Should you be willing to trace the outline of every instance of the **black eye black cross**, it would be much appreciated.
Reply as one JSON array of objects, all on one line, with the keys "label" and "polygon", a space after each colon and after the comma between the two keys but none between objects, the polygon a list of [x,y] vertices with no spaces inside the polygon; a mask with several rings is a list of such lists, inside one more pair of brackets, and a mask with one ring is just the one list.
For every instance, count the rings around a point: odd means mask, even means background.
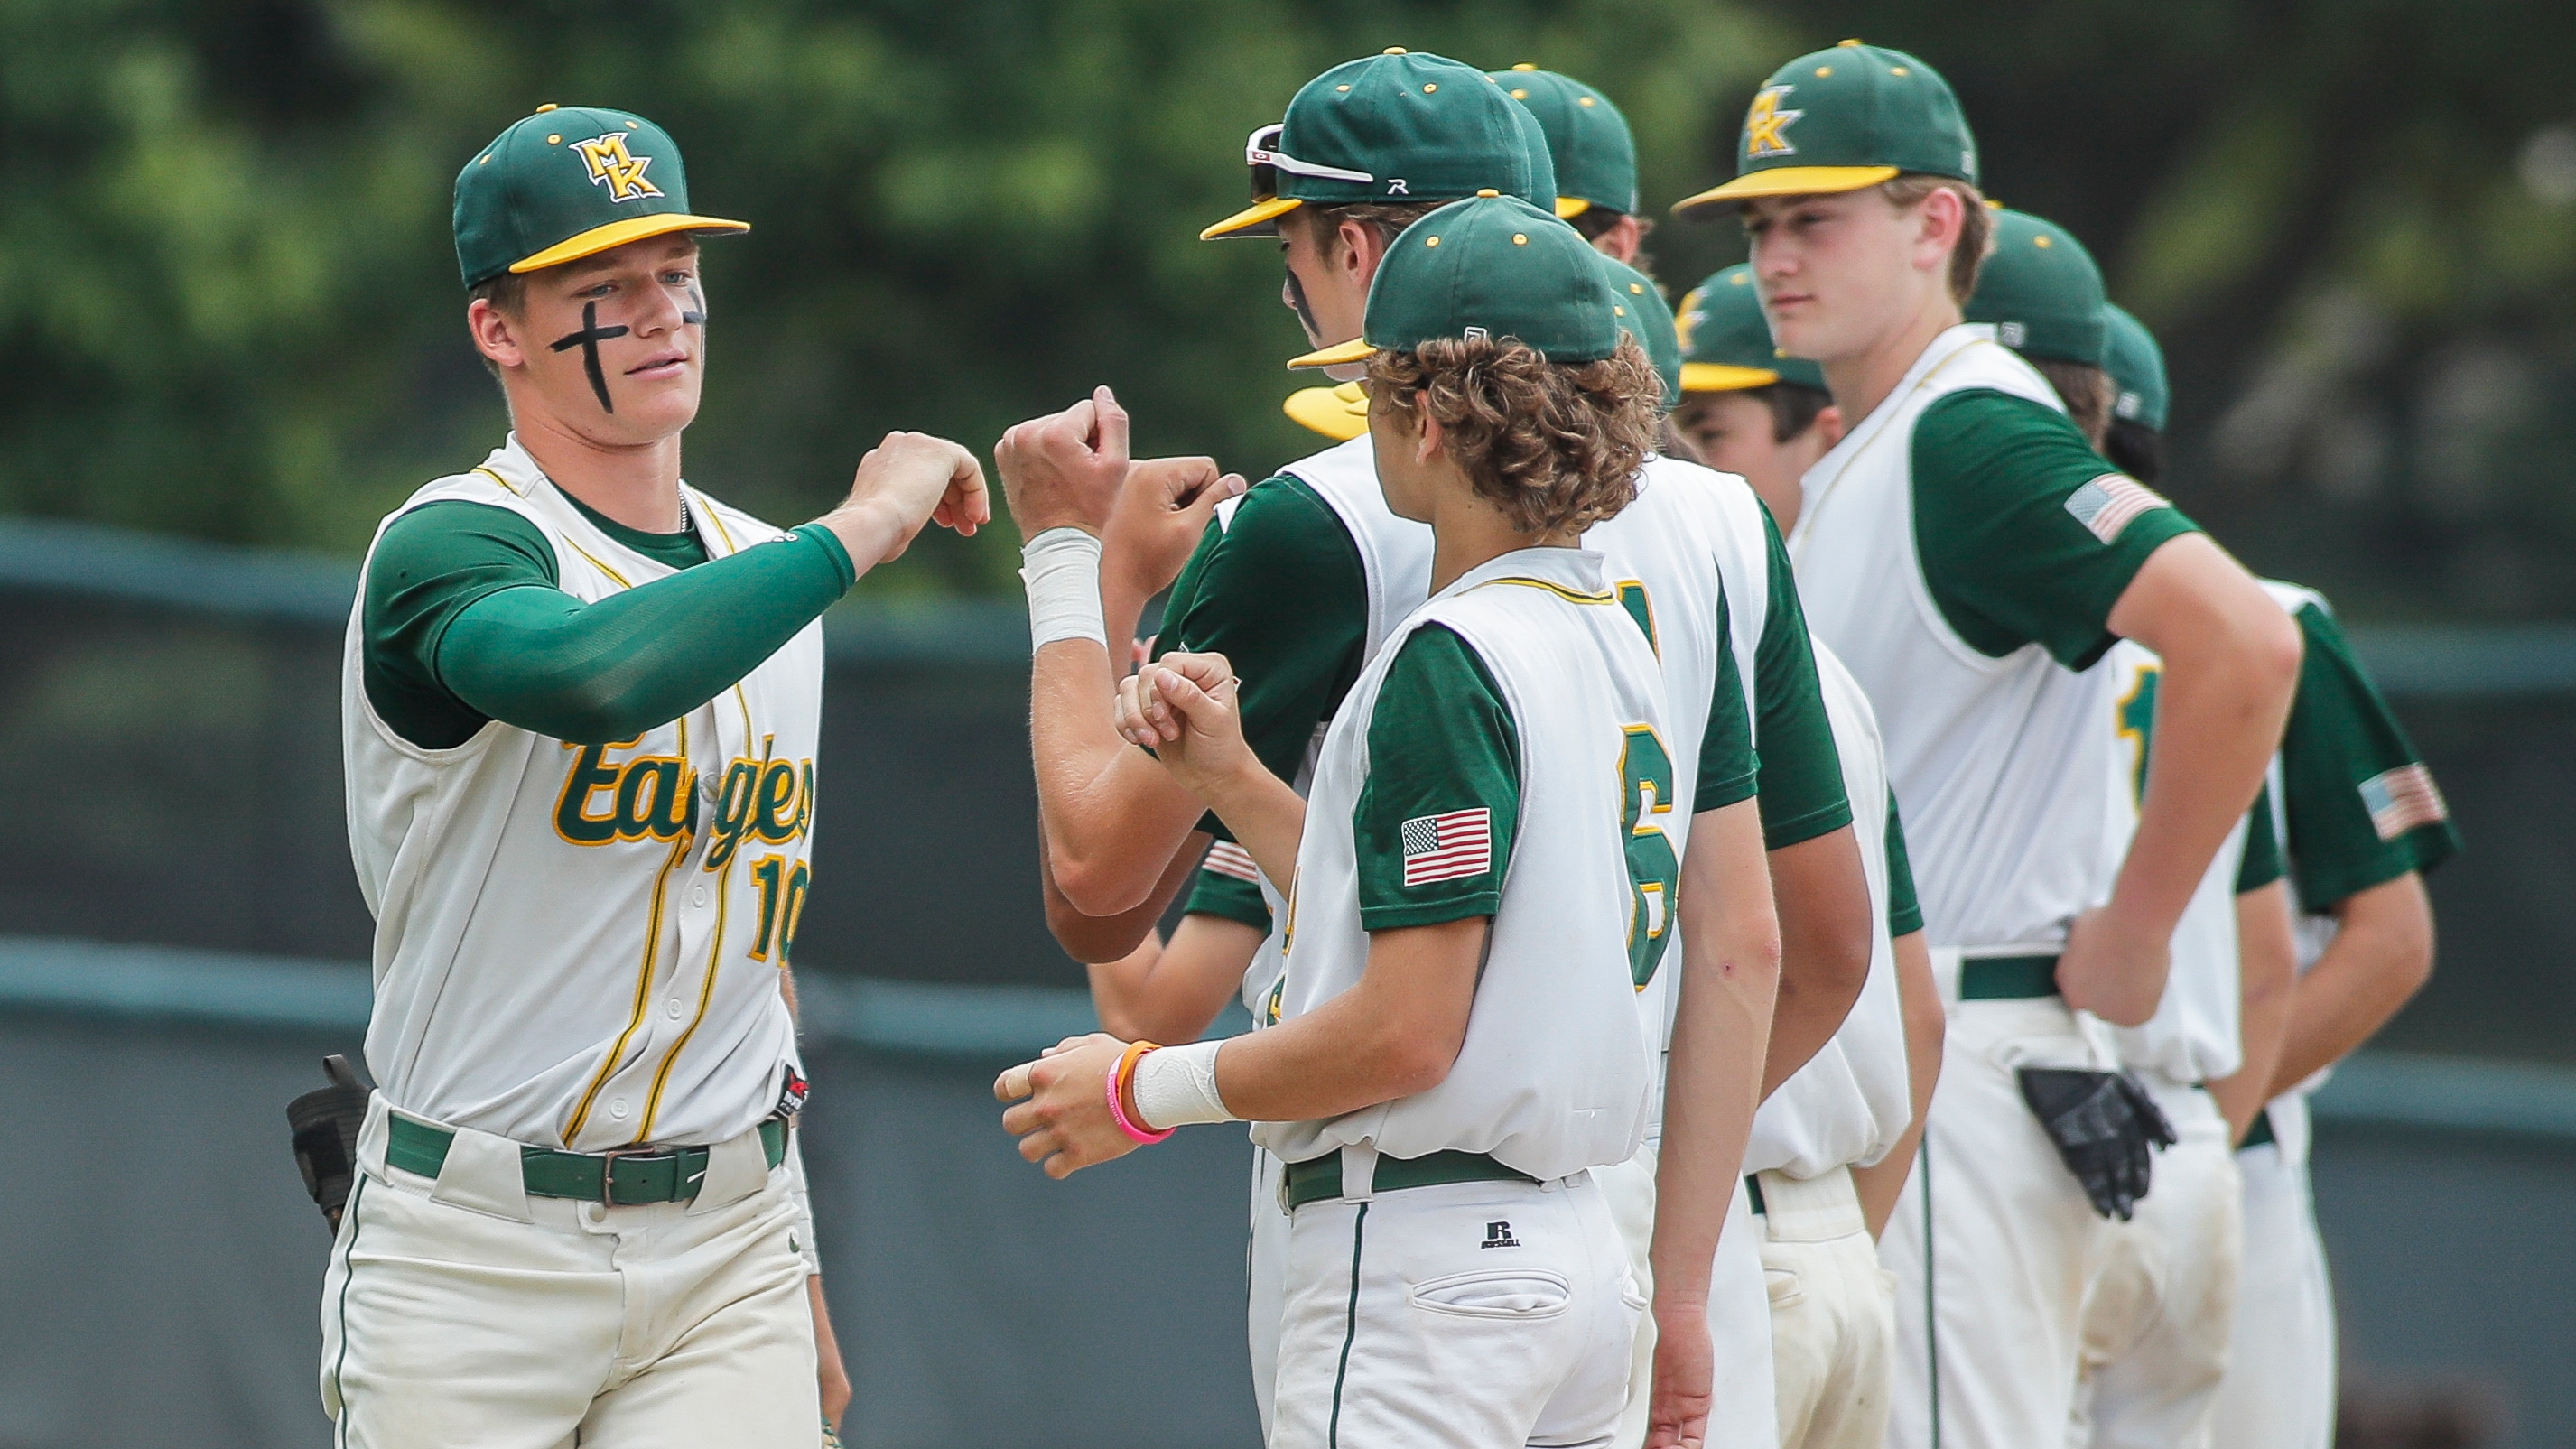
[{"label": "black eye black cross", "polygon": [[554,352],[563,352],[577,345],[583,348],[587,376],[604,410],[613,415],[614,407],[599,358],[598,345],[600,341],[629,335],[630,327],[620,324],[602,328],[596,322],[596,302],[585,303],[584,329],[560,338],[550,345]]}]

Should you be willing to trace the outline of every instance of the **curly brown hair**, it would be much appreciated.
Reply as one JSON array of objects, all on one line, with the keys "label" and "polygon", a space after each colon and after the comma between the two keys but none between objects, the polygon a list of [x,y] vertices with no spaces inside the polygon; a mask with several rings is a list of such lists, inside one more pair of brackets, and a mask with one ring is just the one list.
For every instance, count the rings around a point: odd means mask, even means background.
[{"label": "curly brown hair", "polygon": [[1636,341],[1623,333],[1614,356],[1589,363],[1553,363],[1517,338],[1434,338],[1413,351],[1379,351],[1367,364],[1371,404],[1416,421],[1426,414],[1440,423],[1445,447],[1480,496],[1497,505],[1517,530],[1533,536],[1586,527],[1616,514],[1635,497],[1635,476],[1658,439],[1658,376]]}]

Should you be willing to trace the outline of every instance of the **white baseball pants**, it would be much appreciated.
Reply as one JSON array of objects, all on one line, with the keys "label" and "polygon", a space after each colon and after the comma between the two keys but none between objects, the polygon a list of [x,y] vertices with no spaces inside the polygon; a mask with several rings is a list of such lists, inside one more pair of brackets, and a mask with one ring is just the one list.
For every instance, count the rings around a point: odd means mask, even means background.
[{"label": "white baseball pants", "polygon": [[1281,1197],[1282,1162],[1265,1149],[1254,1146],[1247,1252],[1247,1340],[1257,1411],[1265,1444],[1271,1434],[1287,1271],[1290,1216]]},{"label": "white baseball pants", "polygon": [[749,1171],[740,1167],[742,1139],[721,1146],[698,1202],[614,1207],[527,1195],[520,1181],[518,1144],[486,1133],[459,1131],[435,1180],[385,1165],[385,1104],[379,1096],[358,1143],[361,1171],[334,1244],[322,1300],[321,1394],[343,1449],[815,1449],[821,1439],[812,1310],[795,1238],[800,1220],[781,1169],[763,1171],[757,1138],[749,1139]]},{"label": "white baseball pants", "polygon": [[1769,1302],[1776,1405],[1781,1449],[1881,1449],[1889,1417],[1889,1382],[1895,1335],[1893,1282],[1880,1261],[1848,1168],[1839,1168],[1803,1181],[1772,1170],[1758,1174],[1765,1210],[1755,1219]]},{"label": "white baseball pants", "polygon": [[[1760,1231],[1751,1214],[1747,1195],[1736,1187],[1713,1265],[1707,1314],[1713,1345],[1712,1410],[1706,1428],[1705,1449],[1777,1449],[1781,1439],[1773,1399],[1771,1315],[1760,1248]],[[1641,1296],[1652,1299],[1650,1258],[1659,1142],[1650,1140],[1630,1162],[1593,1171],[1618,1225]],[[1632,1356],[1627,1396],[1615,1442],[1618,1449],[1639,1449],[1647,1434],[1656,1328],[1650,1315],[1641,1319]]]},{"label": "white baseball pants", "polygon": [[2279,1141],[2236,1154],[2243,1183],[2243,1263],[2235,1316],[2234,1349],[2217,1397],[2211,1442],[2215,1449],[2328,1449],[2333,1440],[2337,1391],[2336,1330],[2328,1266],[2313,1211],[2306,1151],[2308,1135],[2304,1097],[2279,1098],[2268,1107]]},{"label": "white baseball pants", "polygon": [[1942,1070],[1915,1168],[1879,1245],[1895,1283],[1897,1332],[1888,1445],[1896,1449],[2021,1449],[2064,1443],[2073,1409],[2085,1282],[2105,1226],[2021,1096],[2016,1071],[2022,1065],[2108,1069],[2110,1058],[2057,997],[1950,1002]]},{"label": "white baseball pants", "polygon": [[2103,1256],[2087,1289],[2082,1369],[2069,1439],[2070,1449],[2205,1449],[2235,1326],[2243,1189],[2225,1120],[2207,1091],[2146,1072],[2141,1076],[2177,1132],[2179,1142],[2155,1155],[2150,1191],[2129,1222],[2107,1224]]},{"label": "white baseball pants", "polygon": [[1630,1285],[1625,1253],[1601,1193],[1585,1173],[1547,1183],[1473,1181],[1307,1203],[1291,1213],[1287,1282],[1270,1444],[1273,1449],[1520,1449],[1524,1446],[1607,1446],[1615,1429],[1625,1392],[1630,1346],[1644,1303]]}]

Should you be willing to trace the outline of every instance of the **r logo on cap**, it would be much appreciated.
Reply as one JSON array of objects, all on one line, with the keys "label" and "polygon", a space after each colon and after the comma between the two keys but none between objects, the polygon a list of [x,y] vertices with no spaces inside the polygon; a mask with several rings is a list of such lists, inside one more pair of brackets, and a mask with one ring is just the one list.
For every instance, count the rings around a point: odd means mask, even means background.
[{"label": "r logo on cap", "polygon": [[592,185],[607,185],[612,203],[662,196],[662,191],[645,178],[645,173],[654,158],[631,156],[624,132],[613,131],[575,144],[573,149],[582,157]]},{"label": "r logo on cap", "polygon": [[1782,85],[1759,90],[1749,109],[1744,130],[1747,158],[1796,154],[1796,146],[1785,137],[1786,128],[1804,115],[1802,110],[1781,110],[1778,103],[1794,86]]}]

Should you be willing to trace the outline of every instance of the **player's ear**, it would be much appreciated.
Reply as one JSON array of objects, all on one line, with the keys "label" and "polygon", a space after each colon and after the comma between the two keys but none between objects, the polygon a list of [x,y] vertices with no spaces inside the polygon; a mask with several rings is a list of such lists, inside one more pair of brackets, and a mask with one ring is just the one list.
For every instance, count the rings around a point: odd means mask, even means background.
[{"label": "player's ear", "polygon": [[524,366],[526,358],[519,332],[522,319],[515,318],[488,298],[476,297],[469,304],[467,319],[469,332],[478,351],[487,359],[503,369]]},{"label": "player's ear", "polygon": [[1445,445],[1445,434],[1437,419],[1426,406],[1413,411],[1419,423],[1419,431],[1414,440],[1414,457],[1417,464],[1430,465],[1442,452]]},{"label": "player's ear", "polygon": [[1816,430],[1824,448],[1829,451],[1841,441],[1846,431],[1843,417],[1837,406],[1828,404],[1815,415],[1812,425]]}]

